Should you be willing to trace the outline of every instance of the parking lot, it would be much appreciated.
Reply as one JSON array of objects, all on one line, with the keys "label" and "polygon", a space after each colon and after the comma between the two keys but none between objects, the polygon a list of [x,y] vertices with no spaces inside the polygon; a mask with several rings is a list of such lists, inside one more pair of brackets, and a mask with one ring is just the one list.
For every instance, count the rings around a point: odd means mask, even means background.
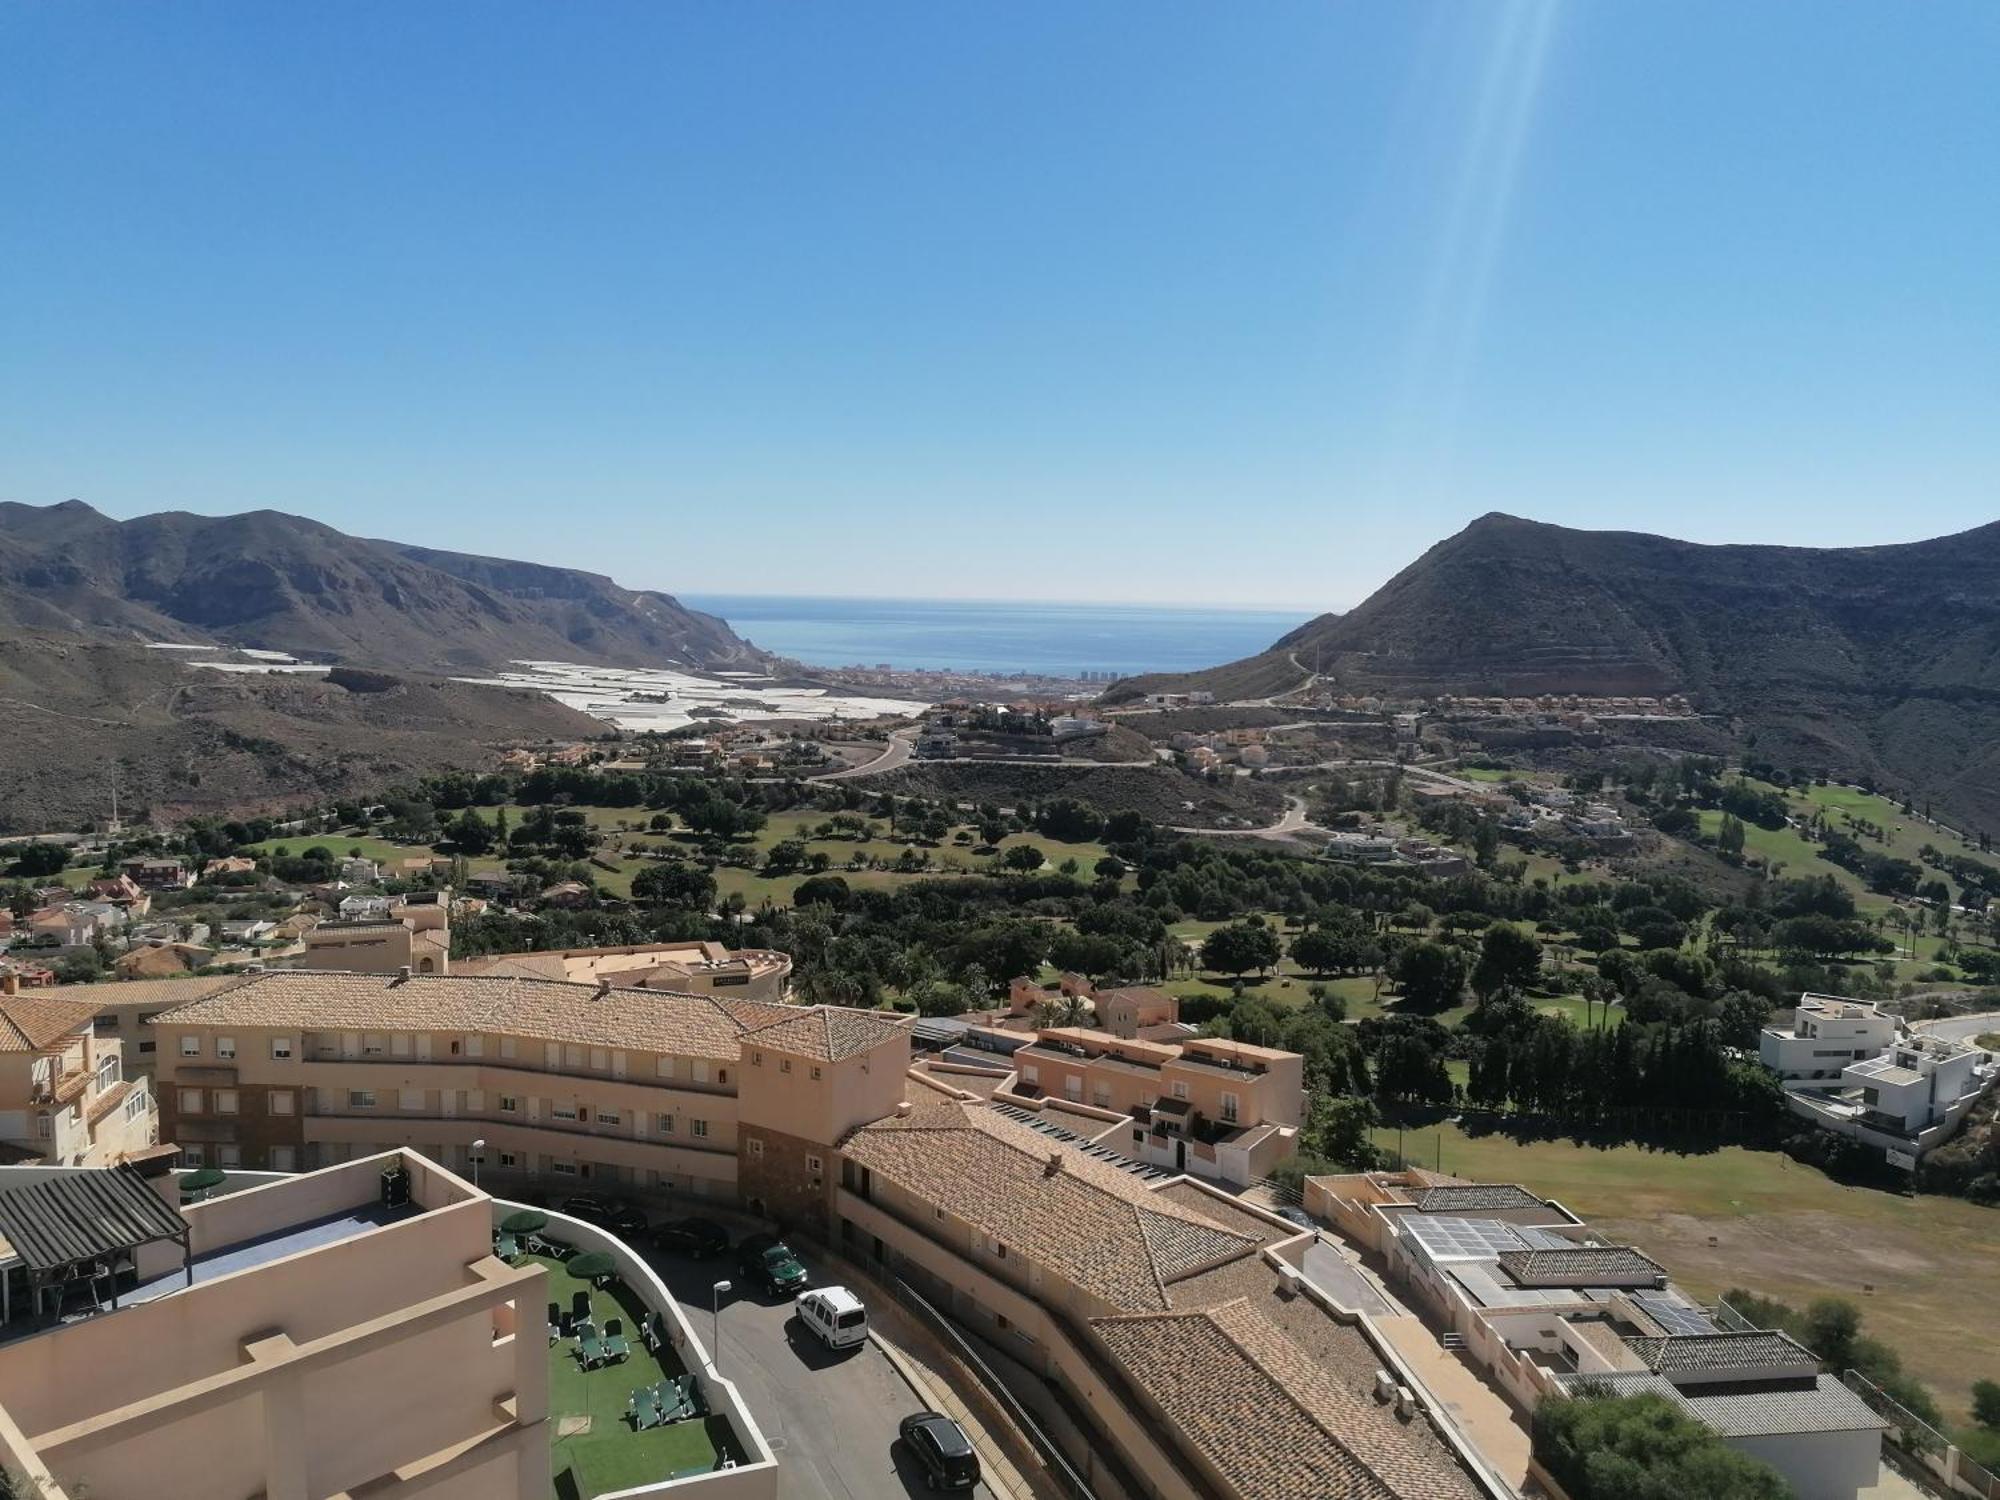
[{"label": "parking lot", "polygon": [[[718,1365],[722,1374],[737,1384],[780,1464],[778,1493],[785,1500],[868,1500],[929,1494],[922,1471],[897,1440],[898,1421],[920,1407],[919,1399],[873,1342],[850,1351],[830,1352],[799,1325],[788,1298],[771,1298],[743,1284],[729,1255],[698,1261],[666,1252],[646,1251],[648,1257],[682,1307],[695,1333],[704,1343],[711,1341],[711,1288],[717,1280],[730,1280],[736,1289],[721,1298]],[[805,1261],[816,1285],[824,1283],[809,1255]],[[983,1500],[994,1500],[984,1484],[969,1492]]]}]

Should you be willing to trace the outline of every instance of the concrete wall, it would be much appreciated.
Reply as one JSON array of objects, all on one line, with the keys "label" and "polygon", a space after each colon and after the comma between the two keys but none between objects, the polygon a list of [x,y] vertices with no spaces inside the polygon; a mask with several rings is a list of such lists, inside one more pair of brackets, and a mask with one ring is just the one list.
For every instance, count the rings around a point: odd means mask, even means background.
[{"label": "concrete wall", "polygon": [[1726,1438],[1728,1445],[1774,1466],[1793,1488],[1799,1500],[1853,1500],[1858,1490],[1876,1484],[1880,1460],[1880,1434],[1876,1430],[1851,1433],[1822,1433]]}]

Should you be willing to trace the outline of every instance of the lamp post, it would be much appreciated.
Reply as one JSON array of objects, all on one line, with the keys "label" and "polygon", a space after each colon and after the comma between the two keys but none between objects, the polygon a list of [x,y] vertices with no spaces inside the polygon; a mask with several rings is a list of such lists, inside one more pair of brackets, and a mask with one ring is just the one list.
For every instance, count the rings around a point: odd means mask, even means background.
[{"label": "lamp post", "polygon": [[483,1153],[486,1143],[484,1138],[474,1139],[471,1145],[472,1184],[476,1189],[479,1184],[479,1172],[483,1157]]},{"label": "lamp post", "polygon": [[729,1280],[718,1280],[712,1286],[712,1326],[711,1367],[719,1370],[719,1302],[720,1296],[733,1290]]}]

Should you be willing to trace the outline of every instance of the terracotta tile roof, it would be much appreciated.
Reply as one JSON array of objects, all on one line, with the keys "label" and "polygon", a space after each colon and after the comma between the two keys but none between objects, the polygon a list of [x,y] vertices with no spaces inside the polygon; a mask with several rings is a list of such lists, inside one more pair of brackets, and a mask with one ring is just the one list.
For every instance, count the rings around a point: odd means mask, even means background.
[{"label": "terracotta tile roof", "polygon": [[1544,1206],[1543,1200],[1520,1186],[1511,1184],[1444,1184],[1424,1188],[1415,1195],[1414,1204],[1419,1212],[1430,1213],[1459,1214],[1475,1211],[1492,1211],[1539,1208]]},{"label": "terracotta tile roof", "polygon": [[94,1124],[103,1119],[121,1104],[132,1087],[132,1083],[126,1079],[101,1093],[92,1103],[86,1117],[90,1123]]},{"label": "terracotta tile roof", "polygon": [[861,1127],[843,1142],[844,1155],[930,1204],[939,1205],[1020,1257],[1080,1288],[1110,1308],[1127,1311],[1164,1310],[1171,1283],[1211,1266],[1251,1254],[1258,1243],[1151,1191],[1140,1178],[1005,1117],[985,1105],[925,1090],[914,1096],[906,1113]]},{"label": "terracotta tile roof", "polygon": [[1093,1320],[1092,1329],[1135,1385],[1157,1402],[1181,1442],[1204,1457],[1245,1500],[1471,1500],[1480,1493],[1445,1448],[1412,1436],[1428,1426],[1405,1424],[1323,1370],[1246,1299],[1239,1299],[1205,1309]]},{"label": "terracotta tile roof", "polygon": [[43,994],[22,994],[0,997],[0,1052],[41,1052],[60,1047],[71,1034],[89,1028],[98,1007],[91,1003],[58,997],[60,990],[71,987],[59,987]]},{"label": "terracotta tile roof", "polygon": [[597,985],[479,975],[420,975],[408,977],[312,970],[286,970],[250,975],[227,989],[179,1007],[158,1019],[158,1024],[398,1031],[456,1031],[733,1061],[747,1026],[734,1006],[705,996],[653,990],[615,989],[600,991]]},{"label": "terracotta tile roof", "polygon": [[245,982],[247,976],[240,974],[189,976],[58,986],[50,992],[54,997],[88,1003],[99,1009],[110,1005],[153,1004],[164,1006],[183,1004]]},{"label": "terracotta tile roof", "polygon": [[907,1030],[907,1020],[892,1013],[820,1005],[809,1009],[783,1008],[791,1013],[752,1030],[757,1045],[821,1061],[840,1061],[869,1050]]}]

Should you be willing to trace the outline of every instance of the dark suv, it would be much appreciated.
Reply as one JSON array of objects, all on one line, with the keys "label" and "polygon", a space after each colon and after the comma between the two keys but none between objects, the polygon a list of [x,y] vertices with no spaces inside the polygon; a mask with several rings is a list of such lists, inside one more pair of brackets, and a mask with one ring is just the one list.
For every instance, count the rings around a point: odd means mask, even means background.
[{"label": "dark suv", "polygon": [[806,1288],[808,1280],[807,1271],[794,1253],[774,1234],[763,1233],[747,1237],[737,1245],[737,1263],[740,1274],[753,1285],[772,1295],[791,1295]]},{"label": "dark suv", "polygon": [[660,1248],[686,1255],[694,1259],[703,1259],[727,1251],[730,1242],[727,1230],[715,1221],[697,1218],[663,1222],[654,1229],[653,1238]]},{"label": "dark suv", "polygon": [[560,1205],[561,1212],[609,1230],[624,1238],[643,1233],[647,1227],[645,1215],[637,1206],[625,1200],[592,1194],[578,1194],[564,1199]]},{"label": "dark suv", "polygon": [[981,1477],[979,1461],[970,1441],[959,1423],[947,1416],[933,1411],[923,1411],[903,1418],[899,1429],[901,1438],[924,1472],[928,1487],[933,1490],[968,1490],[977,1486]]}]

